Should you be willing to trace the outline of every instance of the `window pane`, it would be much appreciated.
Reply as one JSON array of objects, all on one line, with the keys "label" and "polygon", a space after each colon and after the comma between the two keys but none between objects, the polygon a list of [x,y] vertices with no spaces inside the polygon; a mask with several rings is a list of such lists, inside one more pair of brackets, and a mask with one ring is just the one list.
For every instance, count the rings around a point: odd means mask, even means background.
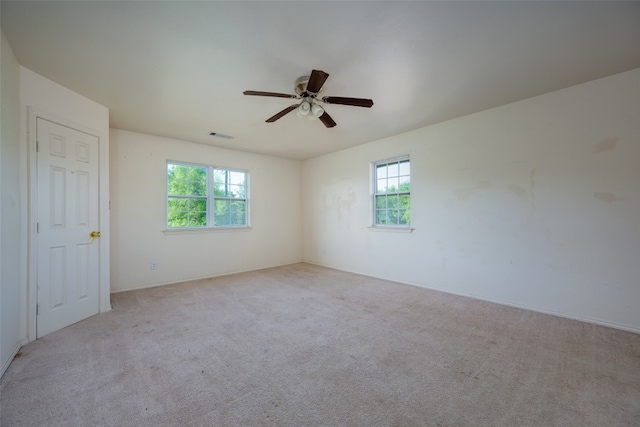
[{"label": "window pane", "polygon": [[230,171],[219,169],[214,169],[214,196],[219,197],[227,197],[246,198],[246,188],[245,184],[246,178],[246,172]]},{"label": "window pane", "polygon": [[405,209],[409,209],[410,207],[410,196],[405,194],[401,195],[399,195],[399,207]]},{"label": "window pane", "polygon": [[173,195],[187,195],[187,184],[186,180],[181,180],[174,177],[168,177],[168,186],[167,190],[168,194]]},{"label": "window pane", "polygon": [[378,179],[376,185],[376,193],[383,193],[387,191],[387,182],[386,178],[384,179]]},{"label": "window pane", "polygon": [[381,178],[386,178],[387,176],[387,166],[385,165],[378,165],[376,169],[376,178],[380,179]]},{"label": "window pane", "polygon": [[235,185],[244,185],[245,179],[245,172],[229,171],[229,183]]},{"label": "window pane", "polygon": [[379,224],[383,224],[383,225],[388,223],[387,218],[387,211],[385,210],[376,210],[376,223]]},{"label": "window pane", "polygon": [[214,170],[214,183],[219,184],[217,183],[224,184],[227,182],[227,174],[225,170],[215,169]]},{"label": "window pane", "polygon": [[409,191],[410,189],[410,179],[407,175],[407,177],[402,177],[400,178],[400,182],[398,190],[401,191]]},{"label": "window pane", "polygon": [[229,190],[228,197],[240,198],[243,197],[244,189],[242,186],[234,185],[229,185]]},{"label": "window pane", "polygon": [[196,183],[206,183],[207,172],[207,168],[201,167],[190,166],[188,169],[188,176],[187,178],[189,182]]},{"label": "window pane", "polygon": [[407,209],[401,209],[399,212],[400,217],[399,220],[399,224],[404,225],[409,225],[410,223],[410,211]]},{"label": "window pane", "polygon": [[228,193],[228,176],[227,171],[216,169],[214,169],[214,196],[226,197]]},{"label": "window pane", "polygon": [[227,195],[226,192],[226,187],[224,183],[214,183],[214,196],[219,197],[224,197]]},{"label": "window pane", "polygon": [[245,213],[246,201],[231,201],[230,204],[231,211],[230,214],[230,225],[238,226],[246,224],[246,217]]},{"label": "window pane", "polygon": [[399,175],[410,175],[410,162],[408,160],[400,162],[399,171]]},{"label": "window pane", "polygon": [[[246,173],[241,171],[232,171],[221,169],[214,169],[214,195],[215,199],[214,222],[214,226],[243,226],[247,224],[246,215]],[[229,200],[231,199],[240,199],[238,200]]]},{"label": "window pane", "polygon": [[207,181],[204,180],[200,181],[189,181],[187,184],[187,192],[189,195],[198,196],[206,196],[206,182]]},{"label": "window pane", "polygon": [[167,167],[167,190],[168,194],[181,195],[187,195],[187,166],[168,164]]},{"label": "window pane", "polygon": [[235,197],[242,198],[246,198],[246,187],[244,186],[237,186],[235,190]]},{"label": "window pane", "polygon": [[206,226],[206,217],[207,203],[206,198],[168,198],[168,227],[185,227]]},{"label": "window pane", "polygon": [[388,165],[388,176],[391,177],[397,177],[399,174],[399,169],[397,161],[396,163],[392,163]]},{"label": "window pane", "polygon": [[398,195],[390,195],[388,196],[387,197],[387,208],[397,208],[399,205],[398,199]]},{"label": "window pane", "polygon": [[188,208],[188,199],[184,198],[169,198],[168,203],[169,211],[186,211]]},{"label": "window pane", "polygon": [[398,191],[398,177],[388,178],[388,183],[387,192],[394,192]]},{"label": "window pane", "polygon": [[214,224],[216,226],[226,226],[230,225],[230,200],[221,200],[219,199],[215,201]]},{"label": "window pane", "polygon": [[206,212],[207,207],[207,203],[206,199],[190,199],[189,202],[189,210],[192,211]]},{"label": "window pane", "polygon": [[206,226],[206,212],[191,212],[189,216],[189,227],[202,227]]},{"label": "window pane", "polygon": [[169,212],[168,219],[168,227],[185,227],[187,224],[187,214],[186,212],[182,212],[176,211],[178,212]]},{"label": "window pane", "polygon": [[397,223],[397,210],[388,210],[387,213],[388,224],[391,225],[396,225]]},{"label": "window pane", "polygon": [[167,164],[167,186],[168,194],[181,195],[206,195],[206,168],[201,167],[173,164]]},{"label": "window pane", "polygon": [[188,222],[188,199],[182,198],[169,198],[168,201],[168,227],[185,227]]},{"label": "window pane", "polygon": [[375,209],[385,209],[387,206],[387,196],[383,196],[376,196],[375,199]]}]

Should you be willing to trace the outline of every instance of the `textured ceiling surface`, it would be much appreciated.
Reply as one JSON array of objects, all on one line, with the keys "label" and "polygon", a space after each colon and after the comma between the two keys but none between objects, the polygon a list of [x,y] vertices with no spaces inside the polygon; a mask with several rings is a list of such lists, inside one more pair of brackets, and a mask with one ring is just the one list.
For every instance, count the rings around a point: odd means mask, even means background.
[{"label": "textured ceiling surface", "polygon": [[[640,67],[640,2],[482,2],[314,2],[241,2],[1,1],[2,29],[21,65],[109,108],[111,127],[184,140],[295,159],[310,158],[584,82]],[[244,89],[293,93],[295,79],[317,68],[330,73],[321,95],[372,98],[375,103],[371,109],[331,104],[325,108],[338,125],[330,129],[290,113],[273,124],[264,121],[293,102],[287,99],[243,96]],[[208,136],[212,131],[233,136],[231,140]]]}]

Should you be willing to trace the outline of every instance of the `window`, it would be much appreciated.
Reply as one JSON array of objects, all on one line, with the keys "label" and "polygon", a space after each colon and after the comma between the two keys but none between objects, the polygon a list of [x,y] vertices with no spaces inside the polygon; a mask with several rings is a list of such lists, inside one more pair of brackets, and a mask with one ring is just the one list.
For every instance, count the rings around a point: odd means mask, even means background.
[{"label": "window", "polygon": [[373,202],[374,216],[374,226],[410,227],[410,161],[408,157],[404,157],[395,159],[373,163],[373,178],[374,198]]},{"label": "window", "polygon": [[246,173],[242,171],[238,171],[213,168],[214,194],[214,226],[242,226],[246,225],[246,207],[247,203],[246,194]]},{"label": "window", "polygon": [[199,165],[171,162],[167,162],[167,228],[236,227],[247,227],[247,175],[246,171]]}]

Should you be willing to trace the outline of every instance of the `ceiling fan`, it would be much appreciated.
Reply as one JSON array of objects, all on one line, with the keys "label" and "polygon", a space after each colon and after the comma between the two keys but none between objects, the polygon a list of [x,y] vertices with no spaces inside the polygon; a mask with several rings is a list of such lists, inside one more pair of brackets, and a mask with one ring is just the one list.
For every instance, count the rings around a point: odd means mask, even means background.
[{"label": "ceiling fan", "polygon": [[312,70],[311,75],[301,77],[296,80],[294,90],[296,94],[289,94],[248,90],[243,92],[244,95],[275,97],[296,99],[302,101],[288,107],[266,120],[266,122],[270,123],[274,122],[292,111],[297,110],[297,115],[301,117],[305,116],[311,119],[317,118],[328,128],[336,127],[336,123],[329,115],[319,103],[328,104],[338,104],[370,108],[374,104],[371,99],[328,96],[318,96],[329,74],[320,70]]}]

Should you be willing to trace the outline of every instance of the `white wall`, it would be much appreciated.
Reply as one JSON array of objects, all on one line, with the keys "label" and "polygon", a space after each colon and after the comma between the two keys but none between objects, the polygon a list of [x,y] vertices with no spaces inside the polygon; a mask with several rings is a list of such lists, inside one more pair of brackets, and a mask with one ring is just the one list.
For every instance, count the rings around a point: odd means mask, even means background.
[{"label": "white wall", "polygon": [[[112,291],[119,291],[299,262],[301,258],[301,162],[219,148],[207,145],[153,136],[115,129],[111,129],[111,198],[112,242],[111,267]],[[165,234],[166,222],[166,160],[196,163],[249,170],[250,180],[249,208],[251,229],[244,231],[218,231],[178,234]],[[151,261],[157,263],[157,270],[150,270]]]},{"label": "white wall", "polygon": [[[28,119],[28,107],[51,118],[62,121],[82,130],[89,130],[100,137],[100,224],[102,236],[98,242],[100,246],[100,260],[102,268],[100,272],[101,300],[100,311],[110,310],[109,297],[109,179],[109,113],[108,109],[72,91],[25,68],[20,65],[20,182],[21,210],[24,214],[20,229],[20,243],[25,250],[20,253],[21,272],[34,267],[27,265],[28,251],[33,251],[33,247],[28,247],[28,230],[34,224],[27,222],[29,189],[28,185],[29,165],[33,159],[34,145],[27,132],[29,124]],[[35,291],[28,292],[26,284],[22,289],[21,299],[25,312],[21,317],[25,319],[21,334],[31,340],[35,339],[35,317],[32,309],[35,303]],[[31,290],[35,287],[34,278],[35,274],[31,272],[26,280]]]},{"label": "white wall", "polygon": [[[640,85],[640,69],[635,70],[399,135],[303,162],[303,259],[308,262],[556,314],[640,331]],[[406,154],[412,157],[412,233],[375,232],[370,229],[370,201],[369,162]]]},{"label": "white wall", "polygon": [[23,342],[20,332],[21,316],[20,297],[22,281],[18,258],[22,248],[19,231],[23,213],[20,207],[19,178],[19,65],[3,33],[2,32],[0,51],[0,98],[1,102],[0,127],[0,282],[0,377],[5,370]]}]

